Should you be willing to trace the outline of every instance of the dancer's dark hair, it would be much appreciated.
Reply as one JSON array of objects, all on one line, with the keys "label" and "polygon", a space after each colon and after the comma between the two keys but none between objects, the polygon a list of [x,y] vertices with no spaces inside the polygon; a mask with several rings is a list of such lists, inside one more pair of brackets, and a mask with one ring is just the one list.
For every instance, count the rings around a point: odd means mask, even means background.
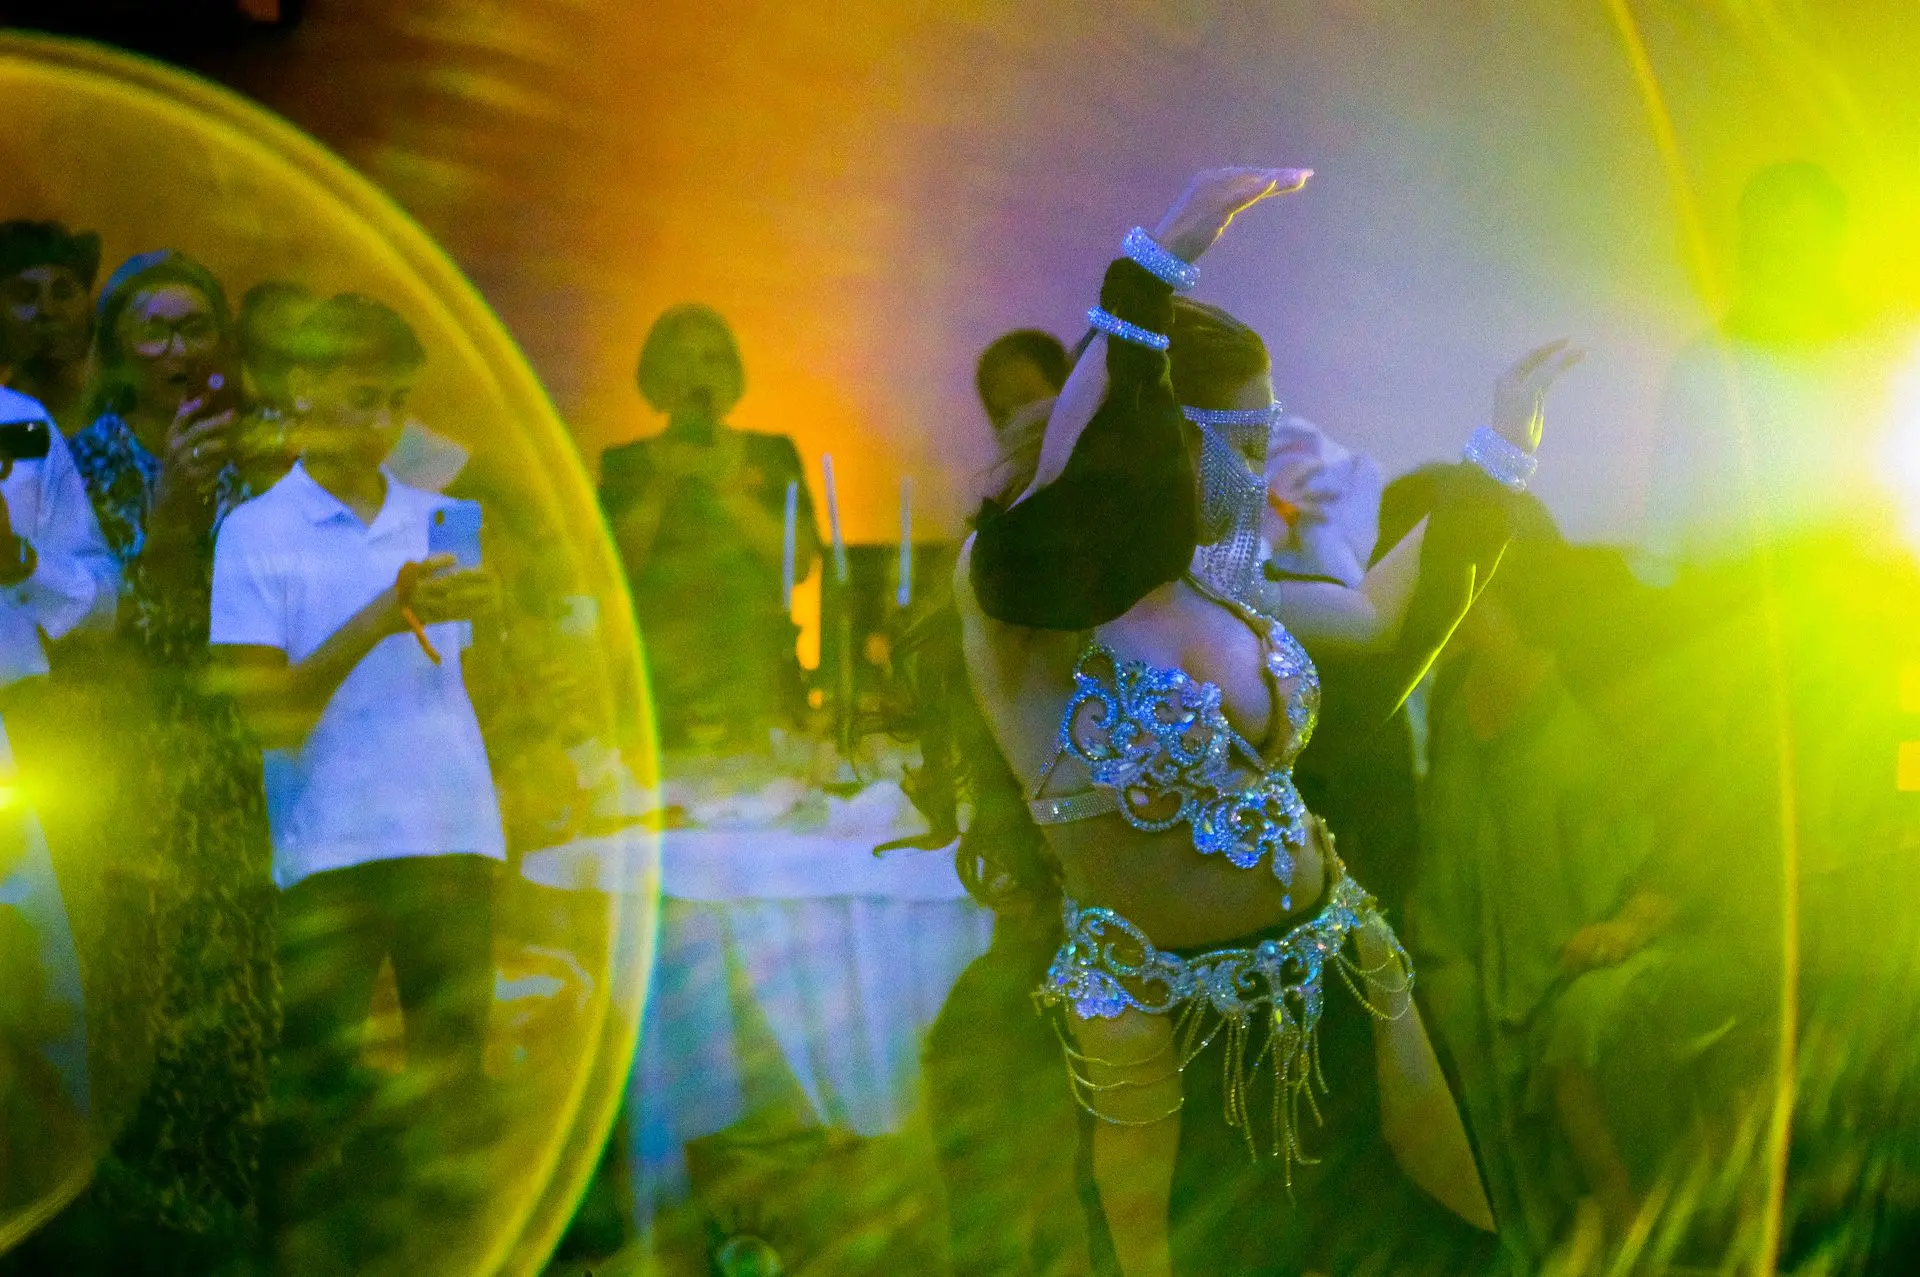
[{"label": "dancer's dark hair", "polygon": [[[910,625],[894,652],[895,670],[908,698],[894,728],[919,740],[923,763],[904,782],[907,793],[929,823],[933,841],[942,845],[958,834],[956,866],[963,885],[975,900],[998,913],[1051,914],[1059,904],[1059,873],[1037,825],[1032,821],[1022,786],[1005,761],[976,702],[964,659],[959,615],[944,580],[929,605]],[[962,801],[971,809],[964,831],[960,828],[959,810]]]},{"label": "dancer's dark hair", "polygon": [[[896,665],[912,701],[898,725],[921,741],[924,764],[909,780],[909,792],[942,842],[958,830],[958,808],[963,799],[972,809],[957,855],[960,876],[975,898],[999,911],[1022,907],[1051,910],[1060,893],[1058,870],[1026,804],[1027,795],[992,738],[966,673],[958,614],[944,589],[896,646]],[[1166,562],[1177,575],[1191,557],[1197,532],[1191,467],[1164,465],[1164,459],[1184,459],[1184,447],[1172,435],[1134,450],[1126,437],[1104,440],[1107,463],[1069,481],[1052,496],[1047,519],[1075,524],[1043,532],[1047,539],[1077,530],[1088,533],[1087,553],[1130,554],[1126,546],[1098,544],[1104,521],[1086,516],[1084,505],[1070,490],[1076,483],[1096,489],[1107,483],[1164,497],[1158,528],[1167,544],[1153,546],[1149,557]],[[1169,327],[1172,394],[1179,403],[1202,408],[1229,408],[1247,382],[1269,370],[1268,353],[1258,334],[1220,308],[1175,298]],[[1138,599],[1145,576],[1123,572],[1115,593],[1094,603],[1084,622],[1097,624],[1101,613],[1116,615]],[[1132,417],[1123,413],[1089,429],[1090,434],[1132,430]],[[999,508],[988,501],[975,522],[981,526],[1003,515]],[[1089,490],[1086,498],[1097,501],[1111,494]]]},{"label": "dancer's dark hair", "polygon": [[1223,309],[1177,296],[1173,302],[1173,323],[1170,334],[1169,371],[1175,397],[1182,406],[1206,409],[1227,409],[1237,406],[1233,400],[1251,380],[1270,371],[1269,353],[1258,333]]}]

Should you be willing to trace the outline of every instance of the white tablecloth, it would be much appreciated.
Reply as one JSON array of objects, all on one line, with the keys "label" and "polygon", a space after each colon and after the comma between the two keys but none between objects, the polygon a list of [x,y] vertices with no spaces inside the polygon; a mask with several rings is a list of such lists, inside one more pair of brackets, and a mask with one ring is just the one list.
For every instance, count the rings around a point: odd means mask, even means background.
[{"label": "white tablecloth", "polygon": [[990,940],[991,917],[965,896],[948,851],[871,854],[872,842],[817,835],[686,832],[666,834],[662,844],[663,912],[652,990],[629,1094],[637,1220],[646,1231],[657,1209],[687,1196],[685,1141],[722,1130],[755,1110],[782,1109],[869,1135],[899,1129],[917,1101],[920,1041],[959,974]]},{"label": "white tablecloth", "polygon": [[[874,1134],[899,1129],[917,1102],[920,1041],[959,974],[990,941],[991,916],[966,897],[949,850],[871,854],[878,837],[776,830],[690,830],[667,832],[660,840],[661,919],[652,982],[629,1091],[629,1135],[638,1227],[645,1234],[659,1210],[688,1196],[685,1142],[723,1130],[755,1111],[772,1111]],[[645,891],[642,839],[580,844],[527,857],[523,873],[558,888]]]}]

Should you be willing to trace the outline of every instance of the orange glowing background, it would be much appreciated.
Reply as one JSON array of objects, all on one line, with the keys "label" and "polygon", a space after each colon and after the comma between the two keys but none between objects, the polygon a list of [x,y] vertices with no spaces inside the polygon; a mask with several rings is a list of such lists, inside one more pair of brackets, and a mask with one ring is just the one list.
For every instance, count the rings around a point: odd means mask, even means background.
[{"label": "orange glowing background", "polygon": [[[972,356],[999,330],[1034,323],[1073,338],[1105,257],[1129,224],[1152,218],[1192,167],[1242,160],[1310,163],[1321,173],[1309,197],[1260,216],[1211,257],[1203,294],[1239,310],[1270,338],[1282,400],[1393,470],[1452,450],[1485,411],[1486,387],[1507,356],[1543,337],[1573,333],[1594,353],[1559,398],[1540,489],[1575,535],[1627,536],[1637,514],[1666,364],[1712,313],[1678,218],[1677,176],[1697,203],[1706,248],[1721,253],[1738,186],[1757,165],[1798,156],[1826,162],[1854,194],[1863,290],[1891,310],[1915,297],[1920,23],[1892,4],[1648,3],[1287,4],[854,0],[800,6],[763,0],[422,0],[317,2],[296,37],[210,67],[343,151],[415,213],[480,283],[541,370],[591,467],[602,447],[658,428],[631,387],[634,358],[650,319],[670,303],[699,298],[733,318],[751,383],[736,424],[793,433],[810,464],[835,452],[850,538],[892,540],[900,475],[914,474],[922,536],[953,534],[989,448],[970,382]],[[1631,15],[1674,130],[1665,158],[1617,18]]]}]

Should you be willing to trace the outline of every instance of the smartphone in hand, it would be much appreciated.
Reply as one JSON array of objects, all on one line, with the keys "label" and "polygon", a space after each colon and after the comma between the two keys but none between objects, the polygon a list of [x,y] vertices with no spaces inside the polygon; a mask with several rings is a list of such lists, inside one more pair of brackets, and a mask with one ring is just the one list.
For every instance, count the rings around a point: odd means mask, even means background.
[{"label": "smartphone in hand", "polygon": [[0,423],[0,459],[9,462],[41,459],[47,457],[51,443],[51,428],[44,420],[34,419],[22,421]]},{"label": "smartphone in hand", "polygon": [[202,419],[230,411],[238,412],[243,405],[240,389],[224,372],[214,371],[208,375],[198,395],[201,403],[195,419]]},{"label": "smartphone in hand", "polygon": [[482,562],[481,540],[482,510],[478,502],[457,499],[433,510],[429,519],[428,551],[431,556],[452,555],[459,570],[478,569]]}]

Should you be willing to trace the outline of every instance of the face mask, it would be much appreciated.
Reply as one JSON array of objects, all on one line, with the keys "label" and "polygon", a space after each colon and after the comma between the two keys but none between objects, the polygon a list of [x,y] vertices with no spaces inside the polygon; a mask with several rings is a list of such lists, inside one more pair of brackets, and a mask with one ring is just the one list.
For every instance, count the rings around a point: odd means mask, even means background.
[{"label": "face mask", "polygon": [[1199,466],[1201,491],[1199,568],[1214,587],[1237,599],[1247,594],[1259,556],[1259,534],[1266,493],[1265,477],[1250,466],[1245,453],[1264,456],[1266,440],[1279,407],[1269,409],[1238,411],[1183,410],[1183,414],[1200,428],[1203,440]]},{"label": "face mask", "polygon": [[1200,463],[1202,529],[1205,541],[1212,542],[1227,534],[1250,508],[1257,516],[1264,485],[1262,477],[1254,473],[1241,453],[1229,444],[1218,430],[1202,426],[1203,440]]}]

